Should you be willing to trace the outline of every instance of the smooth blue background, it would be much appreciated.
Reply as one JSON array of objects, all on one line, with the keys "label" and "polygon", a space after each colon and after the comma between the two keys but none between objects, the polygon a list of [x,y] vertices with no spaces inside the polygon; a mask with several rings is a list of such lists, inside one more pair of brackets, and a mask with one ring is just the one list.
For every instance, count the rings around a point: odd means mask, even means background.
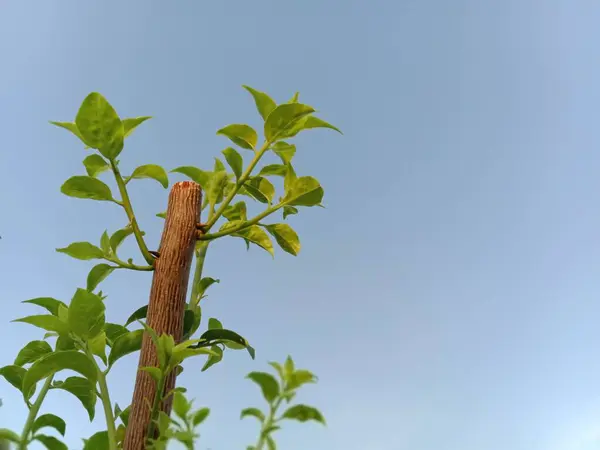
[{"label": "smooth blue background", "polygon": [[[83,172],[84,149],[68,132],[49,126],[47,120],[73,120],[80,102],[91,91],[103,92],[122,116],[153,115],[127,142],[122,167],[154,162],[170,169],[185,164],[208,168],[227,142],[214,131],[231,122],[261,123],[251,100],[239,85],[248,84],[285,101],[298,89],[302,100],[319,108],[321,116],[345,130],[345,136],[322,130],[298,138],[297,171],[319,177],[326,190],[326,209],[308,209],[290,220],[301,236],[304,249],[298,259],[279,252],[275,261],[256,247],[247,253],[241,241],[221,241],[210,250],[206,274],[222,279],[205,302],[205,312],[246,335],[258,350],[256,362],[241,352],[230,352],[223,363],[201,375],[199,359],[179,379],[199,404],[213,408],[198,449],[238,450],[254,442],[258,425],[251,420],[238,421],[241,408],[262,403],[258,390],[243,376],[291,353],[299,364],[319,374],[320,384],[304,389],[298,400],[321,407],[329,426],[287,424],[278,436],[279,447],[286,450],[587,450],[600,448],[600,217],[599,38],[600,4],[591,0],[481,0],[177,1],[105,1],[101,2],[4,0],[0,5],[0,235],[0,260],[2,316],[0,364],[10,364],[20,347],[42,333],[9,320],[39,311],[21,300],[50,295],[68,301],[91,267],[53,251],[74,241],[98,239],[104,228],[113,231],[125,223],[123,212],[108,204],[66,198],[58,192],[64,179]],[[150,274],[121,272],[105,281],[109,321],[121,321],[147,300]],[[81,448],[79,439],[103,428],[101,410],[92,425],[76,399],[53,391],[43,409],[68,419],[68,448]],[[151,244],[158,242],[163,222],[153,215],[164,209],[167,192],[151,180],[132,183],[132,197]],[[20,431],[27,412],[15,390],[1,383],[0,425]],[[121,360],[110,378],[114,401],[129,403],[137,357]]]}]

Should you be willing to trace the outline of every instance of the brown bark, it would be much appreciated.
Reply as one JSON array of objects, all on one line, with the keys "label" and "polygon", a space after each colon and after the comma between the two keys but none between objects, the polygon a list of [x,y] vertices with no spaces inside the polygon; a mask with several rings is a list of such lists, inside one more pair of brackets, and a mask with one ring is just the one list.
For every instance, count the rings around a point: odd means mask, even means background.
[{"label": "brown bark", "polygon": [[[164,333],[172,335],[176,343],[181,342],[187,289],[196,236],[196,227],[199,220],[201,205],[201,187],[195,182],[178,182],[172,188],[169,198],[165,224],[158,253],[151,289],[146,322],[159,336]],[[150,411],[148,404],[152,404],[156,390],[156,384],[147,372],[138,370],[124,446],[124,450],[144,450],[147,430],[150,421]],[[158,366],[156,350],[151,338],[145,332],[139,361],[139,367]],[[167,393],[175,387],[176,374],[173,372],[167,380],[164,393]],[[160,406],[162,411],[170,414],[172,403],[172,396]]]}]

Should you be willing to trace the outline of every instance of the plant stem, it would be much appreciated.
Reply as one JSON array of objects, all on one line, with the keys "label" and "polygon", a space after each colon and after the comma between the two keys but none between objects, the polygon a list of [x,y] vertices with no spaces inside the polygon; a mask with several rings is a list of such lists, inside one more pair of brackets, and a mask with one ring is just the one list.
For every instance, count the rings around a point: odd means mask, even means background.
[{"label": "plant stem", "polygon": [[261,430],[258,441],[254,447],[254,450],[262,450],[263,446],[264,446],[267,434],[264,432],[273,425],[276,412],[280,405],[283,399],[284,398],[280,397],[271,405],[269,407],[269,414],[262,425]]},{"label": "plant stem", "polygon": [[285,203],[280,203],[267,209],[253,218],[238,225],[225,230],[200,236],[198,238],[199,241],[208,241],[232,234],[256,224],[261,220],[271,214],[275,212],[284,206],[285,206]]},{"label": "plant stem", "polygon": [[211,227],[215,224],[239,190],[247,180],[258,163],[259,161],[268,149],[271,143],[270,141],[266,141],[255,154],[249,165],[237,181],[235,188],[231,190],[214,215],[210,217],[206,225],[206,231],[209,231]]},{"label": "plant stem", "polygon": [[154,439],[155,429],[159,414],[160,410],[159,406],[162,399],[166,378],[166,374],[162,373],[157,383],[157,388],[153,402],[150,421],[147,432],[147,440]]},{"label": "plant stem", "polygon": [[42,387],[35,402],[31,407],[23,429],[21,437],[21,441],[19,445],[19,450],[26,450],[29,443],[29,435],[34,422],[36,418],[40,408],[50,387],[53,380],[53,374],[47,378]]},{"label": "plant stem", "polygon": [[144,258],[149,265],[153,266],[155,261],[151,254],[149,252],[144,240],[133,211],[131,202],[122,176],[114,160],[111,159],[110,162],[112,170],[122,198],[122,205],[126,212],[132,227],[134,235],[140,250]]}]

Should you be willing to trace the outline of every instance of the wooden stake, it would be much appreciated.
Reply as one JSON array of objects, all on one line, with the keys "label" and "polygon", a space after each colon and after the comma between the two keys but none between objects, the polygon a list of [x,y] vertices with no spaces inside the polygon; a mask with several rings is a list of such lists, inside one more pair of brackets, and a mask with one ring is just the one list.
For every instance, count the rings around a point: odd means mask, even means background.
[{"label": "wooden stake", "polygon": [[[187,181],[176,183],[172,188],[169,197],[165,223],[152,283],[146,322],[159,336],[164,333],[172,335],[176,343],[181,343],[187,290],[201,208],[201,187],[196,183]],[[147,372],[138,370],[124,446],[124,450],[144,450],[147,430],[150,420],[150,410],[148,406],[152,404],[156,390],[156,383]],[[139,362],[139,367],[158,366],[156,350],[150,336],[144,333]],[[164,394],[175,388],[176,375],[174,371],[167,379]],[[161,410],[168,414],[171,412],[172,396],[161,405]]]}]

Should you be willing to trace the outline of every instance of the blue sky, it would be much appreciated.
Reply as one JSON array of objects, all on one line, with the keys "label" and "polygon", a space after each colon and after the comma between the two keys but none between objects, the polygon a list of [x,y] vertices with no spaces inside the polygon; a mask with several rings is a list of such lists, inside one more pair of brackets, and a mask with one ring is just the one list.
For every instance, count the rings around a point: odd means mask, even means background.
[{"label": "blue sky", "polygon": [[[121,163],[125,169],[152,162],[170,169],[184,164],[207,168],[228,143],[214,131],[231,122],[260,123],[250,96],[240,88],[245,83],[284,101],[295,91],[346,135],[316,130],[297,139],[296,171],[319,178],[325,188],[327,209],[308,209],[290,220],[304,244],[298,259],[279,252],[275,258],[232,239],[218,242],[210,252],[205,274],[221,279],[206,301],[203,311],[244,334],[258,350],[256,362],[240,352],[226,354],[225,361],[201,375],[201,361],[192,362],[179,381],[200,404],[213,408],[198,449],[238,450],[255,441],[257,424],[238,420],[241,408],[262,404],[258,390],[243,376],[291,353],[298,364],[319,374],[320,384],[304,389],[298,400],[321,407],[329,426],[288,424],[278,437],[284,450],[590,450],[600,448],[600,326],[600,241],[598,104],[600,99],[598,52],[600,5],[590,0],[402,0],[277,2],[272,0],[206,2],[108,1],[100,2],[5,0],[0,4],[0,127],[2,131],[0,193],[0,295],[5,326],[0,327],[0,365],[11,363],[21,345],[42,335],[24,324],[8,324],[9,320],[38,312],[19,301],[47,295],[68,301],[77,287],[83,286],[90,265],[54,252],[54,248],[79,240],[97,241],[104,230],[113,231],[126,223],[122,212],[108,204],[67,198],[58,191],[64,179],[83,172],[84,149],[66,132],[49,126],[47,120],[73,120],[80,102],[91,90],[103,93],[122,116],[154,115],[128,139]],[[148,300],[150,274],[115,273],[104,284],[109,320],[119,322]],[[165,208],[167,192],[153,181],[132,182],[132,200],[150,242],[158,242],[163,222],[153,215]],[[68,419],[68,448],[80,448],[80,439],[104,428],[100,419],[90,425],[81,406],[69,394],[51,393],[43,409]],[[0,383],[0,426],[20,430],[27,414],[15,389]],[[120,360],[109,380],[115,400],[125,406],[130,400],[137,357]]]}]

